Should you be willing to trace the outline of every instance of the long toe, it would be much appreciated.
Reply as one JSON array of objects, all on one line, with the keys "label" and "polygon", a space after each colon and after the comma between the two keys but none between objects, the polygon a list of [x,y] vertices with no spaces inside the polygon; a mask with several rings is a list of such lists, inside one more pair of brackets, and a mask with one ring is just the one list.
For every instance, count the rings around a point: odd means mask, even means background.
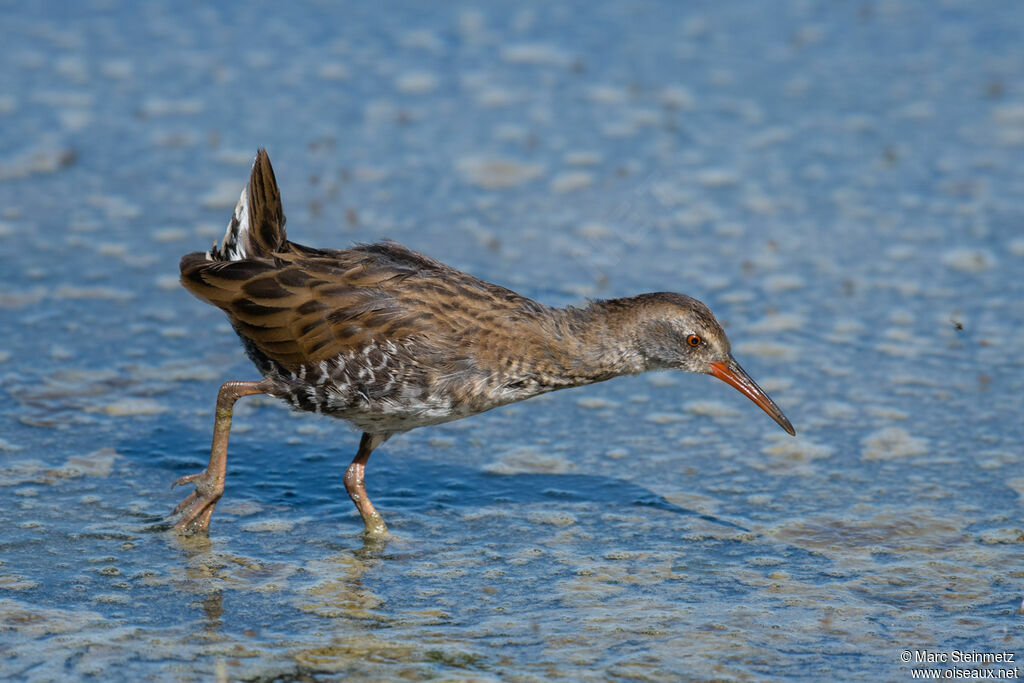
[{"label": "long toe", "polygon": [[183,476],[176,480],[170,485],[172,489],[180,485],[184,485],[195,481],[199,479],[205,475],[206,471],[205,470],[194,474]]},{"label": "long toe", "polygon": [[172,516],[178,514],[188,507],[194,501],[198,498],[198,494],[195,490],[192,493],[178,504],[173,510],[171,514]]},{"label": "long toe", "polygon": [[195,533],[207,530],[212,513],[223,492],[223,482],[211,477],[207,469],[198,473],[184,476],[173,482],[172,487],[185,484],[194,483],[195,489],[180,503],[172,511],[172,516],[180,514],[180,518],[174,523],[173,528],[180,533]]},{"label": "long toe", "polygon": [[195,491],[175,510],[175,514],[181,509],[183,513],[173,526],[174,530],[180,533],[196,533],[203,532],[208,530],[210,518],[219,497],[213,498],[201,497]]}]

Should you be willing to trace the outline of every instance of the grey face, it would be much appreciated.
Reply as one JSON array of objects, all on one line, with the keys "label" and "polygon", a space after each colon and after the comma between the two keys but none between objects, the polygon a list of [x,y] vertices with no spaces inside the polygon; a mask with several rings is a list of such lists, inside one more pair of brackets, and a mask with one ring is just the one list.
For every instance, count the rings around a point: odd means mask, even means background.
[{"label": "grey face", "polygon": [[647,359],[650,369],[677,369],[691,372],[708,374],[712,372],[711,363],[718,361],[723,362],[730,358],[730,343],[721,327],[709,309],[697,300],[677,294],[659,294],[659,299],[648,306],[647,317],[640,323],[637,337],[641,354]]},{"label": "grey face", "polygon": [[752,400],[767,413],[788,433],[795,435],[794,427],[776,404],[742,368],[732,356],[729,340],[709,309],[699,301],[677,294],[653,294],[645,315],[638,324],[637,344],[650,369],[675,369],[712,375],[732,386]]}]

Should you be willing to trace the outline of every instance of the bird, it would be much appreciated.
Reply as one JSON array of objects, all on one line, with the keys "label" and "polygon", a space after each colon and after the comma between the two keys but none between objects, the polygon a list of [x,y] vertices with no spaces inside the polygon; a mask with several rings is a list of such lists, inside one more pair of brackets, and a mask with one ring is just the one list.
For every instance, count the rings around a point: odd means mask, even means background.
[{"label": "bird", "polygon": [[228,442],[235,401],[247,395],[268,394],[297,409],[339,418],[363,432],[355,456],[344,475],[344,485],[364,523],[365,537],[387,537],[387,526],[367,495],[365,471],[369,456],[393,435],[466,417],[552,391],[664,368],[713,375],[746,395],[792,436],[796,432],[783,412],[734,359],[727,336],[709,308],[697,299],[671,292],[655,292],[561,308],[548,306],[387,240],[339,250],[311,248],[287,240],[281,194],[266,149],[259,149],[220,246],[186,255],[180,261],[180,282],[192,295],[223,310],[263,379],[225,382],[218,391],[209,464],[203,471],[178,478],[171,486],[194,484],[194,490],[172,511],[173,529],[182,534],[208,533],[211,516],[224,491]]}]

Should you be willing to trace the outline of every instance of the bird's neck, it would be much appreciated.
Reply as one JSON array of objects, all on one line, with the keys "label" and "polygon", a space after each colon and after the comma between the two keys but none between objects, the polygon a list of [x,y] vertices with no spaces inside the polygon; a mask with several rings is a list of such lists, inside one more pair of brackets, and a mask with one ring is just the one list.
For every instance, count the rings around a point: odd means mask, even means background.
[{"label": "bird's neck", "polygon": [[638,350],[634,331],[636,320],[629,298],[593,301],[585,307],[571,307],[550,310],[552,330],[549,340],[553,343],[548,352],[554,374],[559,376],[565,386],[575,386],[607,380],[617,376],[640,373],[648,369],[646,360]]}]

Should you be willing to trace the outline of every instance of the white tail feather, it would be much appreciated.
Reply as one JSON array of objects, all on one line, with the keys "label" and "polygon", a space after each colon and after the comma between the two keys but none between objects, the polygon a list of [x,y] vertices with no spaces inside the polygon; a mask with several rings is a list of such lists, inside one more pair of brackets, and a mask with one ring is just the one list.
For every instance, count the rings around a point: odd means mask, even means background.
[{"label": "white tail feather", "polygon": [[243,187],[242,191],[222,241],[222,245],[219,251],[215,247],[209,255],[213,260],[225,260],[234,261],[247,259],[246,245],[248,241],[248,232],[250,228],[247,187]]},{"label": "white tail feather", "polygon": [[208,259],[216,261],[235,261],[266,257],[279,249],[288,248],[284,230],[285,219],[281,204],[279,191],[266,151],[260,149],[254,162],[248,184],[243,188],[219,249],[215,244],[207,255]]}]

